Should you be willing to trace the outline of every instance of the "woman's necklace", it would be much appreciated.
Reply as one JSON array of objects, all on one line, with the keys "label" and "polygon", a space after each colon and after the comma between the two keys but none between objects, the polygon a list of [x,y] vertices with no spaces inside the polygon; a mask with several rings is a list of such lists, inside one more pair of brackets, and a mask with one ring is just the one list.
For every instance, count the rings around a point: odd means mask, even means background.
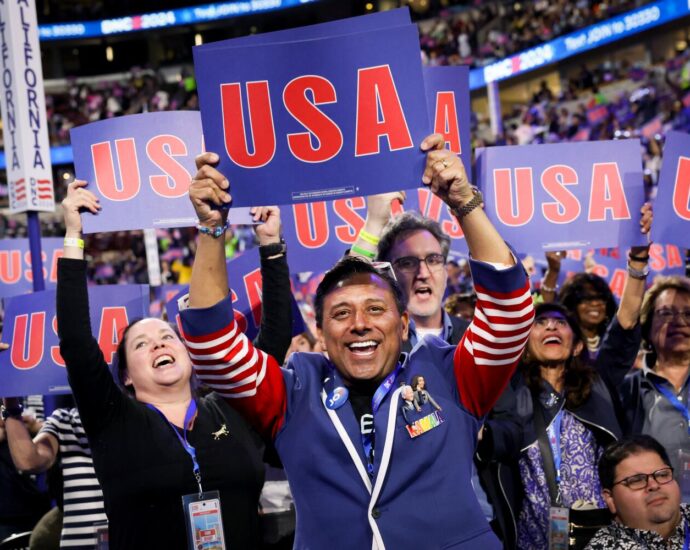
[{"label": "woman's necklace", "polygon": [[598,335],[591,337],[586,337],[586,344],[588,351],[593,352],[597,351],[599,347],[601,339],[602,338]]}]

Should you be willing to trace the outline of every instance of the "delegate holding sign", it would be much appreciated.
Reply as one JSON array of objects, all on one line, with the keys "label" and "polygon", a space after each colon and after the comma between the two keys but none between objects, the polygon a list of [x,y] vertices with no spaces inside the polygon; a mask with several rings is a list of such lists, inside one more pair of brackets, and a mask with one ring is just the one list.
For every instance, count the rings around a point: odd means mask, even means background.
[{"label": "delegate holding sign", "polygon": [[504,238],[519,251],[534,251],[536,244],[543,250],[558,250],[574,248],[608,248],[646,244],[639,230],[640,209],[645,200],[639,140],[610,141],[482,148],[477,150],[477,168],[479,185],[484,194],[486,212]]},{"label": "delegate holding sign", "polygon": [[407,25],[348,35],[286,43],[194,50],[195,70],[198,84],[203,128],[207,149],[221,155],[219,169],[232,182],[234,206],[250,206],[258,204],[287,204],[378,193],[418,185],[425,161],[419,145],[430,129],[420,60],[417,26]]}]

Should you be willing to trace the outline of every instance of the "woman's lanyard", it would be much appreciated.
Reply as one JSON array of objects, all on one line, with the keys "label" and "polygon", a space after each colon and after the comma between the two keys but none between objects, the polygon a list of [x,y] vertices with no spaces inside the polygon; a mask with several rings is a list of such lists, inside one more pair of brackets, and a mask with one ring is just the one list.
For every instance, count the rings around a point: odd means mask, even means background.
[{"label": "woman's lanyard", "polygon": [[562,459],[560,442],[562,418],[563,418],[563,410],[561,409],[556,415],[551,424],[546,428],[548,439],[548,441],[552,451],[558,494],[558,499],[560,502],[561,486],[561,465]]},{"label": "woman's lanyard", "polygon": [[187,428],[191,423],[197,411],[197,406],[195,400],[192,399],[185,414],[183,436],[179,432],[176,426],[172,424],[162,412],[152,404],[147,404],[147,407],[159,413],[161,416],[170,426],[185,450],[192,460],[193,466],[193,472],[199,488],[199,494],[200,496],[203,492],[201,481],[200,468],[197,460],[195,448],[187,441]]},{"label": "woman's lanyard", "polygon": [[676,395],[669,388],[664,386],[660,384],[654,383],[654,385],[659,393],[663,395],[675,409],[679,411],[686,421],[688,432],[690,435],[690,413],[688,409]]},{"label": "woman's lanyard", "polygon": [[[387,394],[389,393],[402,366],[399,362],[394,371],[388,375],[375,392],[372,399],[372,415],[375,415]],[[374,469],[373,448],[374,429],[372,424],[372,432],[361,434],[362,443],[367,461],[367,470],[370,476],[373,476]]]}]

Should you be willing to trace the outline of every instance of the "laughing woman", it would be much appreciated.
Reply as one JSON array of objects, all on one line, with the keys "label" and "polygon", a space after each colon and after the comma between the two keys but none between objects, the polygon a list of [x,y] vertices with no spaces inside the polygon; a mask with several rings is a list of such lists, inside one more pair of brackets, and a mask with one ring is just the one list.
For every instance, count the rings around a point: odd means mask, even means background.
[{"label": "laughing woman", "polygon": [[118,372],[126,390],[121,390],[112,377],[99,347],[91,332],[80,214],[80,209],[95,213],[100,209],[97,198],[85,188],[85,182],[76,181],[70,184],[63,206],[66,229],[64,255],[58,267],[57,310],[61,353],[66,362],[69,379],[91,447],[95,469],[103,490],[106,511],[109,519],[110,548],[128,550],[142,548],[187,549],[188,545],[182,497],[190,494],[196,498],[201,491],[217,493],[207,498],[207,507],[214,508],[214,498],[219,499],[222,517],[221,525],[226,546],[232,548],[258,548],[258,501],[263,479],[262,448],[255,435],[236,412],[215,396],[199,397],[195,395],[190,357],[174,329],[160,319],[148,318],[132,322],[123,333],[118,349]]},{"label": "laughing woman", "polygon": [[[583,358],[583,339],[577,323],[562,306],[555,304],[542,304],[537,307],[535,321],[521,365],[524,384],[517,391],[518,414],[525,421],[523,448],[519,456],[518,467],[523,496],[517,512],[518,548],[528,550],[548,547],[548,520],[550,506],[572,507],[579,501],[596,508],[605,508],[597,471],[597,462],[607,444],[621,437],[624,433],[617,419],[615,396],[597,373]],[[548,442],[546,448],[540,440]]]}]

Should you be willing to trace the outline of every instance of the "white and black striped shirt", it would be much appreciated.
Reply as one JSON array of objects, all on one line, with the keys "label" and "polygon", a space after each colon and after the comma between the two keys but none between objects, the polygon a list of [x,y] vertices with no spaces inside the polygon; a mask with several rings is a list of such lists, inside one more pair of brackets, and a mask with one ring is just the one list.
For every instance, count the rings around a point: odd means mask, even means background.
[{"label": "white and black striped shirt", "polygon": [[77,409],[57,409],[45,422],[40,433],[48,433],[56,437],[59,443],[59,456],[63,477],[64,512],[60,548],[88,548],[93,549],[96,545],[95,524],[107,521],[104,507],[102,491],[94,470],[91,452]]}]

